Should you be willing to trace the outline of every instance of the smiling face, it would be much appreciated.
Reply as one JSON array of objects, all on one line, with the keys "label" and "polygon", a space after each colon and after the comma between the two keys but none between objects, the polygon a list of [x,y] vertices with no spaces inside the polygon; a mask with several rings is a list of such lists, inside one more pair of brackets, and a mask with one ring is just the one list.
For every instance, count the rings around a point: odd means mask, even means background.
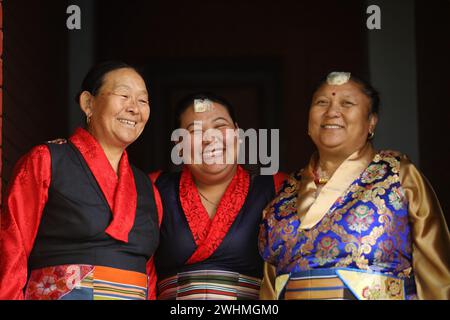
[{"label": "smiling face", "polygon": [[[218,103],[212,103],[211,110],[203,112],[195,112],[193,106],[188,107],[181,115],[180,120],[180,127],[189,131],[191,139],[191,160],[196,156],[194,153],[197,152],[197,158],[202,160],[200,164],[186,164],[194,175],[206,175],[225,176],[231,172],[236,165],[237,151],[237,141],[234,130],[236,127],[226,108]],[[201,146],[201,150],[193,148],[194,142]],[[197,121],[201,121],[201,129],[193,124]],[[233,164],[226,163],[227,158],[233,160]],[[230,145],[227,149],[227,141]]]},{"label": "smiling face", "polygon": [[330,85],[325,83],[317,90],[313,96],[309,116],[309,134],[320,153],[326,153],[341,157],[347,157],[365,145],[369,133],[374,131],[377,121],[377,116],[371,113],[371,102],[369,97],[364,94],[360,85],[352,81],[350,81],[342,85]]},{"label": "smiling face", "polygon": [[136,140],[142,132],[149,118],[150,110],[147,89],[144,81],[138,73],[130,68],[121,68],[107,73],[104,77],[102,85],[95,96],[86,91],[83,92],[80,97],[80,104],[89,121],[88,130],[97,140],[103,146],[125,148]]}]

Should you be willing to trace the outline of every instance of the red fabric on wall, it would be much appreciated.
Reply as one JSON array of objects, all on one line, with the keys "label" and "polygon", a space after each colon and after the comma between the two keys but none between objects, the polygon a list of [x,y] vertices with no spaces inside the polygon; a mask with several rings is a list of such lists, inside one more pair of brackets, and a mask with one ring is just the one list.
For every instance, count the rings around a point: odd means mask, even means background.
[{"label": "red fabric on wall", "polygon": [[[2,177],[3,149],[3,142],[2,138],[3,138],[2,134],[3,130],[2,126],[3,116],[3,61],[2,57],[3,51],[3,5],[1,0],[0,1],[0,31],[2,32],[2,36],[0,42],[0,49],[1,47],[0,54],[0,177]],[[0,206],[2,206],[2,185],[0,182]],[[0,222],[1,220],[1,214],[0,216]]]}]

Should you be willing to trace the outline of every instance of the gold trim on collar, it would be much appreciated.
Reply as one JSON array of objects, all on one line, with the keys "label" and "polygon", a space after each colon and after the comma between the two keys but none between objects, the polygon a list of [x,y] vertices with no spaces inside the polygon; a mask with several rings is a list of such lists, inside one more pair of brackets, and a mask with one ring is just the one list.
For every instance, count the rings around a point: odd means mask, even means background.
[{"label": "gold trim on collar", "polygon": [[299,189],[297,202],[298,206],[297,212],[301,221],[299,229],[310,229],[320,222],[336,201],[364,171],[370,163],[375,155],[375,152],[371,143],[367,143],[363,148],[353,153],[341,164],[327,183],[323,187],[316,199],[317,186],[315,185],[313,172],[315,164],[317,160],[317,154],[313,155],[308,166],[302,173],[301,185]]}]

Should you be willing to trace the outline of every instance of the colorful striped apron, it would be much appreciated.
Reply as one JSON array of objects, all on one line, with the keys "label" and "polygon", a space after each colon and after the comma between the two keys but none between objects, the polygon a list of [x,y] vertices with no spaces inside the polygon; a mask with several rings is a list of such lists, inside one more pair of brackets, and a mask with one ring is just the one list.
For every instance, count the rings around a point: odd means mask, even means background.
[{"label": "colorful striped apron", "polygon": [[234,272],[215,270],[201,270],[199,271],[192,271],[180,273],[174,276],[161,280],[158,284],[158,299],[163,300],[170,300],[174,299],[179,300],[258,300],[261,280],[257,278],[247,276]]},{"label": "colorful striped apron", "polygon": [[49,267],[32,271],[29,278],[25,294],[25,299],[34,300],[143,300],[147,299],[147,291],[148,279],[147,275],[142,273],[101,266],[81,265],[63,265],[61,266]]},{"label": "colorful striped apron", "polygon": [[348,268],[333,268],[331,269],[317,269],[304,271],[278,276],[276,280],[276,289],[279,294],[279,299],[292,300],[396,300],[415,299],[415,285],[413,277],[407,278],[400,278],[387,274],[380,273]]}]

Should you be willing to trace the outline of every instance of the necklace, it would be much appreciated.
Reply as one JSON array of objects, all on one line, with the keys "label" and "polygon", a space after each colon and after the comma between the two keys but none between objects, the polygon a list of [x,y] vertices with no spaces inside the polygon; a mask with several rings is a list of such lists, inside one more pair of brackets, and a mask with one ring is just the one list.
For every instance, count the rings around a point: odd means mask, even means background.
[{"label": "necklace", "polygon": [[211,201],[207,198],[197,189],[197,190],[201,197],[207,201],[207,202],[211,204],[216,208],[218,207],[218,204],[215,203]]},{"label": "necklace", "polygon": [[314,179],[315,183],[319,185],[323,185],[327,183],[329,181],[330,177],[323,173],[319,166],[318,166],[316,170],[314,172]]}]

